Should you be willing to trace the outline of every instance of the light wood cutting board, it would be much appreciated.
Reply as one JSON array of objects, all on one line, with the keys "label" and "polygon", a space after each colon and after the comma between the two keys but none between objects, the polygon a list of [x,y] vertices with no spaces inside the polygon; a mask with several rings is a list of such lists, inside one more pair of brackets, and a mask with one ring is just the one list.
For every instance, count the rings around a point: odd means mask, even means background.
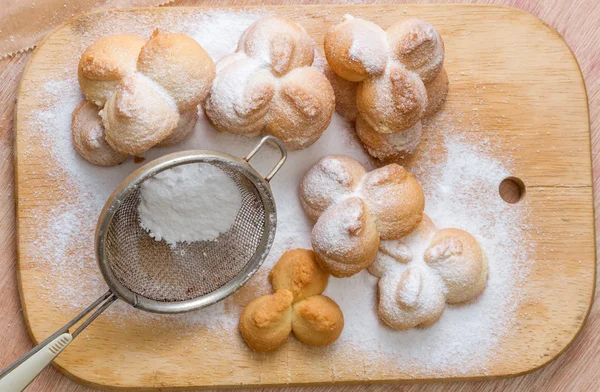
[{"label": "light wood cutting board", "polygon": [[[431,376],[389,371],[385,363],[371,363],[369,372],[363,371],[364,363],[336,363],[292,343],[274,355],[254,355],[233,350],[201,330],[195,333],[207,335],[204,345],[192,345],[175,330],[165,331],[157,338],[151,325],[140,323],[117,330],[102,316],[86,330],[87,339],[79,339],[57,359],[56,364],[67,375],[85,384],[103,388],[188,388],[245,385],[254,386],[410,381],[504,377],[533,371],[557,357],[573,340],[584,324],[592,301],[595,279],[595,256],[589,121],[586,91],[578,65],[569,48],[555,31],[533,16],[518,10],[500,7],[455,5],[416,6],[268,6],[269,11],[292,18],[305,27],[320,48],[326,29],[347,13],[369,19],[385,28],[400,19],[411,15],[433,23],[445,40],[447,57],[446,67],[451,75],[463,75],[452,81],[449,100],[444,109],[462,112],[478,109],[481,129],[491,130],[490,143],[499,146],[499,159],[511,158],[519,163],[517,172],[511,173],[523,181],[532,211],[531,231],[536,250],[534,265],[517,312],[518,322],[513,332],[502,338],[500,349],[486,372],[442,373]],[[69,194],[61,180],[47,175],[44,164],[50,153],[41,145],[36,145],[31,113],[44,104],[37,101],[35,91],[79,45],[88,25],[101,18],[131,19],[131,23],[155,23],[166,17],[202,12],[202,8],[152,8],[83,16],[60,27],[37,48],[23,74],[16,112],[16,177],[20,290],[26,320],[34,342],[42,340],[73,316],[63,313],[48,297],[40,296],[42,272],[35,265],[32,249],[41,243],[37,232],[45,213]],[[477,93],[486,100],[460,108],[467,100],[455,101],[453,97],[473,95],[473,84],[497,86]],[[156,339],[164,341],[164,349],[156,351]]]}]

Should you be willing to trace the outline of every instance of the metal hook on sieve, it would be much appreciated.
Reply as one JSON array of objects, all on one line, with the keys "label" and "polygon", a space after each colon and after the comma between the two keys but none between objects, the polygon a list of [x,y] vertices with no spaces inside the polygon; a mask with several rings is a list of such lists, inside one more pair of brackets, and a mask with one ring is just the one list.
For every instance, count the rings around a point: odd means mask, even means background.
[{"label": "metal hook on sieve", "polygon": [[[93,321],[116,300],[120,299],[139,309],[161,313],[179,313],[203,308],[224,299],[245,284],[260,267],[267,255],[273,242],[277,223],[275,201],[268,183],[283,165],[287,157],[286,149],[276,137],[265,136],[244,159],[213,151],[198,150],[175,153],[158,158],[135,171],[120,184],[106,202],[98,221],[96,233],[96,253],[100,270],[110,289],[70,322],[32,349],[0,374],[0,391],[13,392],[21,391]],[[238,255],[240,263],[233,272],[226,276],[227,282],[223,281],[209,291],[200,293],[198,297],[189,298],[188,290],[185,297],[177,296],[161,298],[144,297],[143,293],[133,290],[126,285],[129,271],[114,262],[115,249],[109,248],[122,239],[113,228],[125,222],[138,230],[139,226],[137,219],[121,219],[119,212],[137,210],[137,204],[129,202],[139,197],[139,186],[147,179],[163,171],[180,165],[201,162],[216,165],[244,184],[241,191],[247,195],[248,203],[245,215],[248,219],[243,220],[242,231],[254,230],[253,248],[249,247],[250,241],[235,241],[248,254]],[[265,178],[252,168],[249,162],[266,142],[276,145],[281,154],[281,158]],[[131,256],[122,258],[129,264],[133,263]],[[82,321],[72,334],[68,330]],[[145,243],[146,247],[159,246],[151,244]],[[138,235],[137,231],[132,231],[132,235]],[[138,217],[134,214],[128,217]]]},{"label": "metal hook on sieve", "polygon": [[271,171],[264,179],[268,182],[272,179],[281,168],[285,162],[287,158],[287,152],[285,148],[280,140],[272,136],[269,135],[262,138],[261,140],[255,147],[243,160],[249,163],[249,162],[262,147],[265,143],[269,142],[276,146],[279,150],[281,154],[281,158],[275,166]]}]

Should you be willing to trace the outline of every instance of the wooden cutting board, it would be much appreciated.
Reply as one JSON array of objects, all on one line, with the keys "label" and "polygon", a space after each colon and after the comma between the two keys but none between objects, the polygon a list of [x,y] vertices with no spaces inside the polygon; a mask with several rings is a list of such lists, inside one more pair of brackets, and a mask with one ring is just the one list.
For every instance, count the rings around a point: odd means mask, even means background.
[{"label": "wooden cutting board", "polygon": [[[363,371],[364,363],[337,363],[296,345],[267,356],[232,350],[200,329],[196,333],[207,337],[203,345],[191,344],[176,330],[162,331],[157,337],[153,327],[141,322],[118,330],[102,316],[56,360],[56,367],[77,381],[100,388],[176,388],[353,383],[506,377],[533,371],[557,357],[574,339],[584,324],[592,301],[595,281],[595,258],[589,118],[585,86],[577,63],[568,47],[555,31],[533,16],[515,9],[490,6],[444,5],[427,6],[359,5],[323,6],[278,6],[265,9],[294,19],[305,27],[320,49],[325,31],[347,13],[369,19],[385,28],[400,19],[410,16],[419,17],[433,24],[445,39],[449,73],[462,75],[453,81],[447,106],[459,111],[477,110],[480,129],[498,130],[489,134],[489,143],[499,146],[499,159],[512,159],[520,163],[513,175],[523,181],[532,213],[530,230],[535,244],[534,265],[524,290],[525,294],[516,312],[518,319],[515,329],[502,339],[500,348],[486,371],[450,372],[426,376],[408,372],[390,372],[384,363],[371,363],[369,372]],[[34,341],[40,341],[70,319],[49,297],[37,295],[43,288],[43,275],[31,256],[43,240],[38,233],[46,212],[70,194],[61,180],[46,173],[44,163],[51,153],[37,142],[32,113],[42,105],[35,92],[79,45],[88,25],[96,19],[114,17],[134,23],[155,23],[163,18],[202,12],[202,8],[152,8],[82,16],[58,28],[35,51],[23,74],[16,112],[16,178],[20,291],[28,328]],[[497,86],[477,93],[485,101],[453,100],[459,95],[468,97],[478,83]]]}]

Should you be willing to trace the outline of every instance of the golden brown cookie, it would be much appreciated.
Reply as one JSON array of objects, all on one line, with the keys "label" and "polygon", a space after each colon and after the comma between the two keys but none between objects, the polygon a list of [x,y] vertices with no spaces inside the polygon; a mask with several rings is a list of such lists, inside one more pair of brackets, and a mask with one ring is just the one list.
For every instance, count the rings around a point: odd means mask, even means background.
[{"label": "golden brown cookie", "polygon": [[306,344],[313,346],[323,346],[330,345],[338,339],[342,332],[344,325],[344,319],[342,311],[336,303],[328,297],[320,295],[315,295],[298,302],[294,303],[292,314],[292,326],[293,332],[297,339]]},{"label": "golden brown cookie", "polygon": [[276,350],[280,345],[286,341],[292,329],[292,306],[293,296],[291,292],[287,290],[278,290],[275,294],[260,296],[249,303],[244,309],[240,317],[239,328],[243,338],[251,349],[258,352],[268,352]]},{"label": "golden brown cookie", "polygon": [[288,250],[282,255],[277,263],[270,272],[269,278],[275,291],[283,289],[289,290],[294,295],[294,302],[302,300],[308,297],[322,293],[326,288],[328,281],[328,274],[320,267],[312,250],[302,249]]},{"label": "golden brown cookie", "polygon": [[305,149],[317,140],[330,123],[335,106],[334,92],[328,80],[318,69],[311,66],[314,59],[314,43],[303,28],[289,19],[276,16],[269,16],[256,21],[241,35],[236,53],[221,58],[216,66],[217,74],[205,105],[205,111],[212,124],[220,131],[242,135],[251,135],[265,133],[278,137],[289,150]]},{"label": "golden brown cookie", "polygon": [[331,27],[325,35],[324,50],[328,65],[326,72],[336,95],[336,109],[347,119],[357,121],[357,133],[369,153],[377,159],[388,161],[399,159],[415,151],[420,139],[420,122],[423,117],[432,115],[441,107],[448,93],[448,77],[443,69],[444,53],[444,44],[439,34],[429,23],[413,18],[396,23],[385,31],[373,23],[362,19],[345,16],[342,22]]},{"label": "golden brown cookie", "polygon": [[367,173],[364,178],[363,187],[364,199],[374,220],[381,239],[397,239],[408,234],[416,228],[423,218],[424,204],[424,196],[421,186],[414,176],[401,166],[393,163]]},{"label": "golden brown cookie", "polygon": [[86,99],[100,107],[104,105],[115,89],[122,78],[135,72],[137,58],[140,51],[145,42],[142,38],[134,35],[114,35],[101,38],[88,47],[81,56],[78,67],[78,77],[80,85]]},{"label": "golden brown cookie", "polygon": [[101,166],[110,166],[117,165],[129,158],[129,155],[117,152],[109,145],[105,139],[105,132],[101,117],[98,114],[99,108],[91,102],[85,101],[80,104],[73,112],[72,117],[72,133],[73,143],[77,152],[85,159],[91,163]]},{"label": "golden brown cookie", "polygon": [[379,245],[379,236],[374,219],[369,211],[365,202],[360,197],[351,197],[330,207],[318,220],[313,228],[311,238],[314,251],[317,255],[317,259],[322,268],[335,277],[346,277],[354,275],[371,264],[376,256]]}]

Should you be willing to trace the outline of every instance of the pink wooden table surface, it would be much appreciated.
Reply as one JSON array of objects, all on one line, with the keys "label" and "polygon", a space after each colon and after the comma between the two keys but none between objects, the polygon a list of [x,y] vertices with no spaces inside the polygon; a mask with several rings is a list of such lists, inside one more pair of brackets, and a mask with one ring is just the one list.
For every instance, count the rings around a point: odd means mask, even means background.
[{"label": "pink wooden table surface", "polygon": [[[27,52],[0,61],[0,337],[0,368],[6,367],[29,349],[32,344],[27,333],[20,306],[17,285],[13,179],[13,113],[17,87],[23,69],[32,52]],[[470,382],[404,385],[400,384],[335,387],[311,387],[288,389],[296,391],[353,391],[364,390],[380,392],[389,391],[594,391],[600,391],[600,296],[597,289],[595,301],[586,326],[570,348],[555,361],[541,370],[531,374],[511,379]],[[600,3],[596,0],[549,0],[545,1],[523,0],[491,0],[487,1],[461,1],[468,3],[484,3],[501,4],[523,9],[535,15],[557,30],[565,39],[577,57],[584,76],[587,89],[590,111],[594,181],[595,206],[598,211],[599,202],[600,142]],[[50,366],[28,388],[28,392],[41,391],[81,392],[91,390],[70,381]],[[340,1],[278,0],[180,0],[173,5],[247,5],[340,3]],[[428,3],[445,2],[421,0],[411,1],[393,0],[380,3]],[[32,1],[28,0],[2,0],[7,1]],[[357,1],[362,4],[370,1]],[[596,226],[599,219],[596,213]]]}]

